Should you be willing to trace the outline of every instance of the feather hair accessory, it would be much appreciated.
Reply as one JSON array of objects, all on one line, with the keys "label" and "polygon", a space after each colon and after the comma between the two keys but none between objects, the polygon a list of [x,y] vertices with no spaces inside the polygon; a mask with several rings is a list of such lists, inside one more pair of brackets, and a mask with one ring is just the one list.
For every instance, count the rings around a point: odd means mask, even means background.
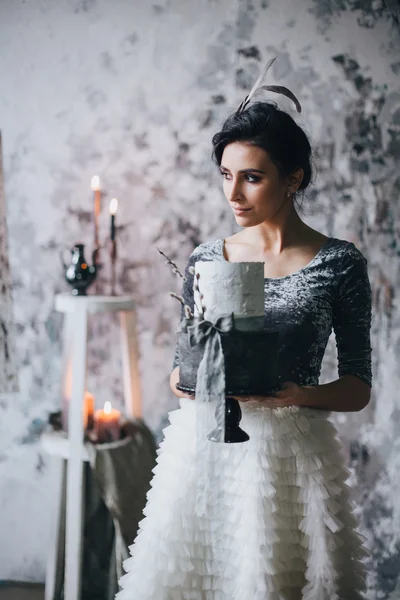
[{"label": "feather hair accessory", "polygon": [[294,94],[287,88],[283,86],[271,85],[261,85],[262,82],[268,71],[277,57],[273,57],[275,58],[270,59],[265,67],[257,79],[251,90],[241,103],[237,109],[236,114],[240,114],[242,112],[246,109],[250,102],[250,101],[257,91],[262,89],[265,90],[270,91],[284,95],[293,101],[299,114],[302,111],[300,103]]}]

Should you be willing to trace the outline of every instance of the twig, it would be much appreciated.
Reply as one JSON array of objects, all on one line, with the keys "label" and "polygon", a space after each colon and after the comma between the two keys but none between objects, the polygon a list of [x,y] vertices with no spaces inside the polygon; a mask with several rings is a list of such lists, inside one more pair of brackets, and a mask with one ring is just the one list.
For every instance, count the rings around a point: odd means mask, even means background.
[{"label": "twig", "polygon": [[163,252],[158,248],[156,248],[159,253],[167,259],[167,260],[166,264],[170,264],[173,268],[173,272],[183,279],[185,280],[185,279],[184,275],[180,272],[178,266]]},{"label": "twig", "polygon": [[[187,279],[180,271],[178,267],[166,254],[156,247],[157,251],[166,259],[166,263],[172,266],[173,273],[177,275],[183,279],[183,281],[187,281]],[[184,313],[186,318],[191,318],[193,315],[191,308],[187,305],[185,305],[184,299],[180,296],[172,292],[168,293],[173,297],[179,300],[179,301],[184,308]],[[201,306],[202,310],[200,310],[196,302],[194,300],[194,305],[197,309],[198,313],[204,317],[204,310],[201,302]],[[189,272],[194,275],[194,266],[189,267]],[[198,284],[197,282],[194,288],[198,290]],[[189,317],[188,315],[192,315]]]},{"label": "twig", "polygon": [[178,301],[183,305],[181,306],[185,306],[185,303],[183,298],[177,294],[173,292],[169,292],[169,295],[174,298],[178,299]]}]

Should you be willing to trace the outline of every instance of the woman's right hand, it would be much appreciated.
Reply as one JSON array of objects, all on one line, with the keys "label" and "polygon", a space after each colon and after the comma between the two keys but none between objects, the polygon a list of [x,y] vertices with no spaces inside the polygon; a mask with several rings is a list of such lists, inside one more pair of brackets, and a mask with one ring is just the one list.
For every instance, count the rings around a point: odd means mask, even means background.
[{"label": "woman's right hand", "polygon": [[176,383],[178,383],[179,379],[179,366],[172,371],[170,378],[170,386],[172,391],[176,396],[180,398],[184,398],[195,399],[195,395],[194,394],[192,395],[182,391],[176,388]]},{"label": "woman's right hand", "polygon": [[261,403],[265,407],[272,408],[276,408],[280,407],[278,399],[273,396],[229,396],[241,402],[254,402]]}]

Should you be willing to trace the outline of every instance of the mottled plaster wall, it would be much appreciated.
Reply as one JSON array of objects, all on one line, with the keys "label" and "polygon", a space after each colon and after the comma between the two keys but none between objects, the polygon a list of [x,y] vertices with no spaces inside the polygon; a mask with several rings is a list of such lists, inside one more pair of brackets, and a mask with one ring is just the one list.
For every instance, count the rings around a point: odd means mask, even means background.
[{"label": "mottled plaster wall", "polygon": [[[158,436],[168,411],[178,404],[167,387],[179,307],[167,294],[178,285],[154,248],[159,246],[183,266],[192,248],[203,240],[229,235],[236,228],[223,199],[220,179],[210,161],[210,140],[226,113],[238,104],[269,57],[278,55],[269,80],[291,87],[304,107],[299,117],[286,98],[272,96],[306,128],[316,152],[317,176],[306,206],[305,221],[325,233],[354,241],[368,259],[374,294],[373,340],[374,360],[373,400],[363,413],[337,415],[362,507],[360,511],[373,553],[369,598],[391,598],[400,572],[400,513],[395,501],[400,487],[400,446],[396,434],[400,421],[398,361],[400,352],[399,277],[399,238],[400,48],[398,18],[388,2],[349,2],[307,0],[207,1],[164,0],[157,3],[96,0],[64,0],[38,3],[3,0],[0,4],[0,126],[3,136],[10,253],[17,325],[21,392],[18,398],[2,400],[0,407],[0,577],[43,580],[53,482],[48,459],[39,448],[38,435],[49,411],[59,407],[60,385],[61,317],[52,310],[54,293],[65,289],[58,258],[59,249],[81,240],[92,245],[91,203],[88,188],[92,174],[99,173],[107,191],[101,221],[102,238],[108,234],[107,204],[112,195],[120,198],[118,291],[133,293],[138,304],[145,419]],[[121,401],[117,324],[109,317],[92,321],[88,385],[101,406],[110,396],[117,406]],[[320,383],[337,378],[334,338],[330,339]],[[107,290],[109,270],[105,264],[100,284]]]}]

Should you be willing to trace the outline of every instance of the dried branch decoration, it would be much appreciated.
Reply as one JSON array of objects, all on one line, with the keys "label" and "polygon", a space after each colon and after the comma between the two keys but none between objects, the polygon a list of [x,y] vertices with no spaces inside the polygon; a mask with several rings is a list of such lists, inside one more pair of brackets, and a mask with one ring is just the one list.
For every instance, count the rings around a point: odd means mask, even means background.
[{"label": "dried branch decoration", "polygon": [[[178,300],[183,307],[184,313],[186,319],[190,319],[194,317],[191,307],[185,303],[183,297],[173,292],[169,292],[170,296]],[[165,264],[169,264],[172,268],[172,272],[177,276],[186,281],[186,277],[182,274],[177,265],[163,252],[158,248],[156,248],[159,253],[166,259]],[[204,310],[201,305],[202,310],[200,311],[196,303],[194,303],[200,315],[204,314]],[[189,266],[189,272],[194,275],[195,271],[193,266]],[[198,283],[195,284],[195,289],[198,289]]]},{"label": "dried branch decoration", "polygon": [[183,305],[181,306],[185,306],[184,300],[182,296],[180,296],[177,294],[173,292],[169,292],[169,295],[174,298],[178,299],[178,301]]},{"label": "dried branch decoration", "polygon": [[[200,277],[200,275],[198,272],[196,275],[196,280],[194,284],[194,290],[198,292],[200,300],[201,311],[199,311],[200,313],[203,317],[204,319],[204,315],[206,308],[203,303],[202,301],[205,295],[201,294],[199,285],[198,281]],[[194,266],[193,268],[193,274],[194,272]]]},{"label": "dried branch decoration", "polygon": [[184,280],[186,280],[185,279],[184,275],[180,272],[178,266],[163,252],[158,248],[156,248],[159,253],[165,258],[166,258],[165,264],[168,264],[172,266],[172,272],[176,275]]},{"label": "dried branch decoration", "polygon": [[257,91],[262,89],[265,90],[270,91],[284,95],[293,101],[296,107],[298,113],[300,113],[302,109],[300,103],[294,94],[287,88],[283,86],[269,85],[261,85],[261,83],[270,68],[277,57],[273,57],[275,58],[270,59],[265,67],[257,79],[251,90],[241,103],[237,109],[236,114],[240,114],[242,112],[246,109],[250,102],[250,101]]}]

